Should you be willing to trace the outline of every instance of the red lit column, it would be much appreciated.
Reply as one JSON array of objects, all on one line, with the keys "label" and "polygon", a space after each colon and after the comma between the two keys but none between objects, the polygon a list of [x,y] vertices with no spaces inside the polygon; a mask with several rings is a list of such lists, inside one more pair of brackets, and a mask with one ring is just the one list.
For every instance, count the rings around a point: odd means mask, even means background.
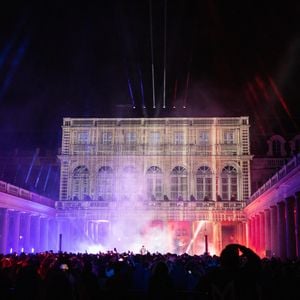
[{"label": "red lit column", "polygon": [[256,252],[259,252],[260,250],[260,220],[259,215],[256,215],[255,218],[255,247],[254,247]]},{"label": "red lit column", "polygon": [[287,259],[286,258],[286,229],[285,210],[285,203],[283,202],[279,202],[280,203],[277,203],[278,212],[277,210],[278,220],[278,239],[279,257],[283,260]]},{"label": "red lit column", "polygon": [[293,197],[289,197],[287,198],[286,199],[286,236],[287,254],[287,258],[290,259],[294,259],[296,256],[296,245],[295,224],[295,218],[294,212],[295,202],[295,198]]},{"label": "red lit column", "polygon": [[266,252],[265,253],[267,257],[271,256],[271,226],[270,213],[270,209],[266,209],[265,212],[265,248]]},{"label": "red lit column", "polygon": [[8,212],[6,208],[0,208],[0,253],[5,254],[6,254],[7,250],[7,243],[8,225]]},{"label": "red lit column", "polygon": [[259,215],[259,223],[260,235],[259,233],[260,241],[259,254],[263,257],[264,257],[266,253],[265,250],[266,249],[265,244],[265,217],[264,212],[261,212]]},{"label": "red lit column", "polygon": [[247,231],[246,240],[246,246],[251,248],[251,219],[249,218],[248,220],[247,218],[246,231],[247,229],[246,233]]},{"label": "red lit column", "polygon": [[241,222],[239,228],[240,226],[241,236],[241,241],[243,245],[246,245],[246,222]]},{"label": "red lit column", "polygon": [[251,217],[250,222],[250,248],[254,249],[255,245],[255,217]]},{"label": "red lit column", "polygon": [[274,256],[279,256],[278,247],[278,243],[277,234],[278,230],[277,215],[277,206],[271,206],[270,216],[270,220],[271,236],[270,234],[271,240],[271,255]]},{"label": "red lit column", "polygon": [[298,192],[296,193],[295,204],[295,222],[296,240],[296,246],[297,252],[296,250],[297,256],[298,257],[300,257],[300,192]]}]

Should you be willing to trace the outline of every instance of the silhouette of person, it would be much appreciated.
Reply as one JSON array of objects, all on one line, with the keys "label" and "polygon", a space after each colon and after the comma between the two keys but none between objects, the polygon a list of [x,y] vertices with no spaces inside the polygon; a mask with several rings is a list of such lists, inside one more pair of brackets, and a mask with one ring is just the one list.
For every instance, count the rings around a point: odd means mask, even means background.
[{"label": "silhouette of person", "polygon": [[196,288],[197,292],[205,299],[211,299],[216,300],[220,299],[251,300],[261,299],[262,294],[260,282],[261,261],[258,255],[253,251],[251,249],[239,244],[228,244],[222,251],[220,257],[220,266],[216,268],[202,277],[200,279]]},{"label": "silhouette of person", "polygon": [[148,293],[149,297],[148,299],[158,300],[161,299],[171,299],[174,294],[174,287],[169,271],[167,264],[163,261],[157,261],[152,270],[152,273],[149,279]]}]

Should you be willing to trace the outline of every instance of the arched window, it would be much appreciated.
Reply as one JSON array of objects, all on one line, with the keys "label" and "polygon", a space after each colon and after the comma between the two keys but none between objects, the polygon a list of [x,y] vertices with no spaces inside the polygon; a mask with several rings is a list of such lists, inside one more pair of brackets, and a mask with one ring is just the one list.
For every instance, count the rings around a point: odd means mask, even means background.
[{"label": "arched window", "polygon": [[72,198],[74,198],[80,200],[88,200],[89,198],[89,171],[86,166],[79,166],[74,169],[72,176]]},{"label": "arched window", "polygon": [[274,135],[267,141],[268,145],[268,151],[267,155],[269,156],[278,157],[282,157],[286,155],[286,148],[285,150],[286,141],[282,136],[278,135]]},{"label": "arched window", "polygon": [[237,170],[232,166],[225,166],[222,171],[221,176],[221,188],[222,200],[229,201],[227,200],[233,199],[237,200],[237,191],[238,177]]},{"label": "arched window", "polygon": [[281,142],[278,140],[273,140],[272,143],[272,150],[273,156],[280,157],[282,155],[281,150]]},{"label": "arched window", "polygon": [[197,199],[200,200],[212,200],[212,173],[210,168],[206,166],[202,166],[198,168],[196,175],[196,183]]},{"label": "arched window", "polygon": [[158,200],[162,200],[163,196],[163,189],[162,172],[160,168],[156,166],[152,166],[147,170],[146,174],[147,182],[147,195],[148,199]]},{"label": "arched window", "polygon": [[98,195],[97,200],[111,200],[113,199],[114,187],[114,180],[113,171],[111,167],[107,166],[103,166],[99,168],[98,174],[97,191],[98,189],[97,197]]},{"label": "arched window", "polygon": [[187,199],[187,172],[185,168],[181,166],[177,166],[172,170],[171,175],[171,199],[174,200],[182,199],[183,200]]}]

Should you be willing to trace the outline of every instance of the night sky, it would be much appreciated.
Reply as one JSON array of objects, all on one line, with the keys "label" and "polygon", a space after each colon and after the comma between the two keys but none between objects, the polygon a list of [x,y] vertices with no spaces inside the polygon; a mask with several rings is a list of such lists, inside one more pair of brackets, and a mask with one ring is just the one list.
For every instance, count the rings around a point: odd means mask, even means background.
[{"label": "night sky", "polygon": [[[253,133],[258,137],[276,133],[288,136],[300,131],[300,1],[275,1],[241,0],[227,1],[216,0],[190,1],[141,0],[133,1],[112,0],[108,1],[11,1],[0,9],[0,128],[2,149],[29,149],[37,147],[57,149],[60,145],[62,117],[136,117],[191,116],[195,117],[216,116],[234,116],[249,115]],[[153,97],[153,75],[155,90],[155,103]]]}]

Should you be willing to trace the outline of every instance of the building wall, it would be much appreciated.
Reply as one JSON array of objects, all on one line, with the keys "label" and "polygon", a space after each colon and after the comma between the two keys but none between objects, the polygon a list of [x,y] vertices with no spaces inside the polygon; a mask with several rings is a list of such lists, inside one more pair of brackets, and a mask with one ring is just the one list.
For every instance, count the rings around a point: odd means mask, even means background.
[{"label": "building wall", "polygon": [[[103,189],[99,186],[99,170],[110,170],[110,176],[115,184],[113,188],[113,198],[116,200],[124,198],[124,186],[128,188],[127,198],[149,198],[148,187],[149,177],[160,177],[162,184],[161,196],[153,197],[157,200],[169,199],[174,200],[182,199],[187,200],[203,200],[197,193],[196,177],[200,167],[206,172],[209,167],[211,182],[210,200],[216,201],[218,195],[222,196],[222,181],[221,174],[224,168],[229,172],[237,171],[237,190],[229,192],[224,200],[228,200],[232,197],[236,200],[247,201],[251,195],[250,182],[250,169],[249,124],[248,117],[240,117],[236,118],[191,118],[121,119],[86,119],[64,118],[61,159],[61,173],[60,200],[98,200],[106,197],[100,194]],[[176,177],[186,177],[186,179],[179,179],[182,185],[186,185],[183,194],[178,184],[179,191],[174,193],[171,182],[172,172],[181,173]],[[85,190],[77,186],[78,192],[74,186],[76,180],[85,185]],[[147,175],[150,171],[156,170],[159,175]],[[81,179],[75,178],[78,171],[82,173]]]}]

